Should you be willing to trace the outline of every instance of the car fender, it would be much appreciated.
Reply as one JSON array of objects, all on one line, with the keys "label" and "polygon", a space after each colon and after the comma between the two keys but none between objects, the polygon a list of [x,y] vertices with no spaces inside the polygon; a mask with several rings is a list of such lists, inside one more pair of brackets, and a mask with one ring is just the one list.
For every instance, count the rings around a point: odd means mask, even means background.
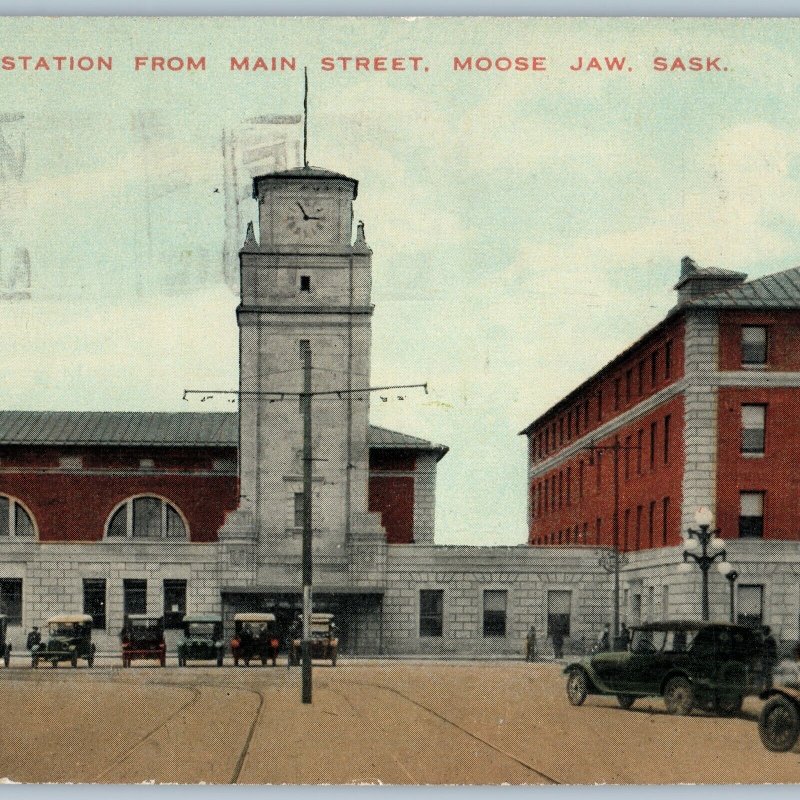
[{"label": "car fender", "polygon": [[587,689],[590,694],[602,693],[610,691],[598,678],[587,662],[583,661],[569,663],[563,670],[563,674],[568,675],[575,670],[579,670],[585,673],[587,677]]},{"label": "car fender", "polygon": [[766,700],[777,695],[781,695],[793,701],[796,705],[800,706],[800,689],[787,686],[775,686],[760,693],[759,696],[761,699]]},{"label": "car fender", "polygon": [[691,677],[685,670],[673,669],[666,674],[662,680],[660,687],[660,694],[663,694],[668,682],[674,678],[678,677],[686,680],[694,686],[696,682]]}]

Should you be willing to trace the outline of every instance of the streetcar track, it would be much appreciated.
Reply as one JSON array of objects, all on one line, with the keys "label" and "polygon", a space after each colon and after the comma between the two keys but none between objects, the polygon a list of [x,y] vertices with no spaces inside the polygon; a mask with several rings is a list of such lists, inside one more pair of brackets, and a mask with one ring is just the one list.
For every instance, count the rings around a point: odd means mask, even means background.
[{"label": "streetcar track", "polygon": [[560,781],[536,768],[522,759],[506,751],[429,707],[394,688],[376,683],[375,684],[351,681],[342,681],[350,685],[381,689],[387,692],[391,692],[465,734],[496,752],[517,763],[542,778],[545,783],[560,785]]},{"label": "streetcar track", "polygon": [[166,683],[154,683],[150,685],[165,686],[178,686],[181,688],[185,688],[192,692],[194,696],[180,706],[165,719],[142,737],[132,746],[126,751],[115,759],[110,765],[95,777],[94,782],[99,782],[109,773],[114,769],[122,764],[151,738],[180,714],[187,710],[190,706],[197,702],[201,694],[200,688],[190,686],[186,686],[182,684]]},{"label": "streetcar track", "polygon": [[251,724],[243,747],[236,763],[230,784],[235,784],[237,783],[252,741],[255,731],[264,703],[264,696],[260,690],[248,688],[240,691],[246,691],[258,695],[259,701],[253,720]]}]

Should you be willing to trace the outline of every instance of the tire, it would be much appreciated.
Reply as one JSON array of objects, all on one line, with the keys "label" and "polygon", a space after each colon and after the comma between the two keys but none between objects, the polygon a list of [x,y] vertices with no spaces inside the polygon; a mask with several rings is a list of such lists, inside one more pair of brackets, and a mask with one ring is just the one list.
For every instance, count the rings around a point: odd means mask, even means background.
[{"label": "tire", "polygon": [[780,694],[769,699],[763,707],[759,717],[758,724],[759,735],[765,748],[773,752],[787,752],[794,747],[800,735],[800,711],[795,703]]},{"label": "tire", "polygon": [[581,706],[584,702],[588,693],[588,682],[586,674],[582,669],[573,669],[569,674],[567,680],[566,689],[569,702],[574,706]]},{"label": "tire", "polygon": [[674,677],[667,682],[664,691],[664,700],[668,713],[683,716],[688,715],[691,711],[694,705],[694,692],[691,683],[686,679],[682,677]]},{"label": "tire", "polygon": [[621,708],[626,709],[630,709],[633,705],[636,699],[635,695],[619,694],[616,696],[618,704]]},{"label": "tire", "polygon": [[742,695],[720,695],[715,698],[714,711],[721,716],[736,716],[741,710],[744,699]]}]

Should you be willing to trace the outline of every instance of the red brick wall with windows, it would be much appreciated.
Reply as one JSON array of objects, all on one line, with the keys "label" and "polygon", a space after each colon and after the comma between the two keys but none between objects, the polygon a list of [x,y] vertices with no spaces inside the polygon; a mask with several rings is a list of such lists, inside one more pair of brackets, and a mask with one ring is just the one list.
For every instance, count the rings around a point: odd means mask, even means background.
[{"label": "red brick wall with windows", "polygon": [[[676,396],[634,422],[622,427],[611,436],[594,442],[596,446],[612,446],[616,436],[622,446],[637,447],[641,436],[642,450],[619,451],[619,546],[627,551],[664,545],[664,515],[666,498],[666,544],[673,545],[680,541],[680,523],[683,461],[683,398]],[[529,544],[581,544],[610,546],[612,542],[614,498],[613,450],[606,450],[601,453],[582,451],[531,481]],[[669,419],[666,464],[664,444],[665,417]],[[625,512],[627,508],[629,521],[627,541],[625,535]],[[599,539],[597,533],[597,519],[601,521]],[[636,541],[637,520],[639,524],[639,537]],[[651,512],[653,522],[651,540],[650,528]],[[651,441],[656,444],[651,452]]]},{"label": "red brick wall with windows", "polygon": [[[717,506],[715,523],[720,529],[722,538],[737,538],[739,526],[739,491],[764,491],[764,538],[800,540],[800,388],[738,388],[728,387],[719,389],[718,402]],[[742,405],[762,405],[766,407],[763,455],[742,453]]]},{"label": "red brick wall with windows", "polygon": [[399,450],[383,450],[375,449],[370,451],[370,469],[368,489],[368,511],[381,514],[382,527],[386,530],[388,544],[411,544],[414,540],[414,472],[416,465],[416,455],[413,451]]},{"label": "red brick wall with windows", "polygon": [[[188,523],[191,542],[214,542],[227,512],[238,507],[238,482],[236,474],[213,474],[214,459],[236,464],[236,450],[231,448],[169,448],[41,447],[8,445],[0,448],[0,494],[7,494],[21,501],[32,513],[41,541],[98,541],[103,538],[108,517],[117,505],[131,496],[146,494],[165,498],[178,508]],[[81,469],[60,469],[60,457],[82,458]],[[151,459],[154,465],[152,470],[140,469],[140,459]]]},{"label": "red brick wall with windows", "polygon": [[589,381],[581,392],[545,417],[529,433],[529,459],[531,464],[535,464],[553,455],[575,440],[588,434],[683,377],[684,363],[684,323],[682,318],[675,318],[654,334],[643,339],[639,346],[633,347],[628,355],[612,367],[605,370],[594,380]]},{"label": "red brick wall with windows", "polygon": [[765,326],[767,330],[767,363],[758,369],[769,371],[800,371],[800,311],[758,313],[750,311],[725,311],[719,313],[719,339],[720,345],[719,370],[724,371],[742,370],[741,330],[743,325]]}]

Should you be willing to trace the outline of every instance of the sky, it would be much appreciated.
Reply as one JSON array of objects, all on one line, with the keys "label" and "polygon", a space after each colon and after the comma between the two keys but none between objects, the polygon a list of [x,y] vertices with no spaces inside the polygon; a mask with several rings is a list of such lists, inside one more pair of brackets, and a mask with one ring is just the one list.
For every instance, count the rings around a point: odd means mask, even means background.
[{"label": "sky", "polygon": [[[0,356],[2,408],[72,410],[231,410],[222,397],[201,406],[181,400],[184,388],[236,387],[238,362],[237,298],[223,275],[224,217],[222,132],[256,116],[298,114],[302,109],[302,66],[309,66],[309,162],[359,179],[355,211],[373,251],[373,385],[428,382],[430,392],[372,404],[371,422],[448,445],[451,452],[439,463],[435,539],[442,544],[520,544],[526,540],[526,447],[519,431],[661,319],[676,301],[673,290],[684,254],[701,264],[745,271],[752,278],[800,265],[800,28],[796,20],[540,19],[3,19],[0,56],[105,55],[114,59],[111,72],[28,71],[0,69],[0,114],[25,116],[0,125]],[[421,56],[428,70],[382,73],[321,70],[323,56]],[[453,58],[545,57],[543,72],[453,71]],[[135,56],[206,56],[205,72],[134,71]],[[228,70],[230,56],[294,56],[297,71],[239,73]],[[654,71],[653,58],[718,57],[719,72]],[[627,58],[622,71],[571,71],[579,58]],[[25,249],[30,256],[29,298],[10,277]],[[255,202],[243,199],[241,224],[256,216]],[[297,140],[299,125],[284,132]]]}]

